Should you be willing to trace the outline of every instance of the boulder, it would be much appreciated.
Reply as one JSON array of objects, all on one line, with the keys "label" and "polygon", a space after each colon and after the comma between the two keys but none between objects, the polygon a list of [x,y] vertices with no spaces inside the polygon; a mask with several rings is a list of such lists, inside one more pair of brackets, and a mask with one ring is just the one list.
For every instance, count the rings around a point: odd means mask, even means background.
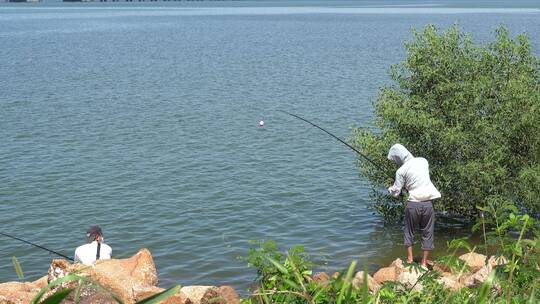
[{"label": "boulder", "polygon": [[433,270],[442,274],[447,273],[451,273],[452,271],[451,267],[450,267],[447,265],[446,264],[435,261],[433,263]]},{"label": "boulder", "polygon": [[317,273],[311,277],[311,280],[321,287],[324,287],[328,285],[330,280],[330,276],[325,272],[319,272]]},{"label": "boulder", "polygon": [[473,274],[471,273],[463,273],[459,278],[459,283],[465,287],[471,288],[474,287],[474,279],[472,278]]},{"label": "boulder", "polygon": [[462,288],[464,286],[459,282],[459,278],[455,275],[451,273],[447,272],[444,272],[437,280],[437,282],[444,286],[446,288],[451,290],[452,291],[456,291]]},{"label": "boulder", "polygon": [[[49,282],[62,277],[70,273],[77,273],[81,275],[91,277],[94,281],[112,292],[121,300],[127,304],[134,303],[138,291],[157,285],[157,273],[153,259],[149,251],[143,248],[130,258],[124,259],[99,260],[95,265],[89,266],[78,264],[71,264],[65,260],[53,260],[49,269],[48,278]],[[67,287],[63,285],[60,287]]]},{"label": "boulder", "polygon": [[10,304],[29,303],[34,296],[44,287],[48,284],[47,280],[47,276],[45,276],[33,282],[9,282],[0,284],[0,304]]},{"label": "boulder", "polygon": [[397,278],[397,281],[407,288],[413,288],[413,290],[415,290],[419,291],[423,288],[422,283],[418,282],[419,278],[428,270],[425,270],[417,268],[412,268],[399,274]]},{"label": "boulder", "polygon": [[[82,287],[80,293],[80,300],[77,302],[75,302],[73,294],[69,295],[63,303],[92,304],[116,304],[118,303],[112,296],[109,292],[102,290],[96,290],[95,288],[87,287]],[[72,287],[76,286],[74,283]],[[50,293],[46,294],[50,296]]]},{"label": "boulder", "polygon": [[486,261],[487,257],[484,255],[473,252],[469,252],[471,253],[467,253],[460,256],[459,259],[463,260],[468,266],[471,272],[475,272],[477,271],[485,265],[486,265]]},{"label": "boulder", "polygon": [[239,304],[241,300],[240,297],[236,291],[232,286],[222,286],[220,287],[219,288],[219,292],[222,298],[224,298],[227,304]]},{"label": "boulder", "polygon": [[477,287],[478,287],[483,283],[485,282],[492,270],[492,268],[489,264],[484,266],[474,273],[465,275],[463,279],[461,280],[463,285],[470,288]]},{"label": "boulder", "polygon": [[8,282],[0,284],[0,303],[5,304],[25,304],[30,302],[34,296],[38,293],[41,288],[33,283]]},{"label": "boulder", "polygon": [[485,282],[492,271],[492,267],[489,265],[485,265],[487,266],[484,266],[479,270],[475,273],[472,276],[474,280],[476,285],[478,286],[484,283]]},{"label": "boulder", "polygon": [[407,267],[405,266],[403,261],[399,258],[395,259],[390,265],[391,267],[395,267],[396,268],[396,272],[398,275],[403,272],[407,271]]},{"label": "boulder", "polygon": [[381,284],[387,281],[396,281],[398,276],[398,272],[396,267],[392,266],[390,267],[384,267],[378,270],[373,276],[374,280],[378,283]]},{"label": "boulder", "polygon": [[180,289],[193,304],[225,304],[226,300],[222,297],[218,288],[214,286],[187,286]]},{"label": "boulder", "polygon": [[[135,301],[140,301],[150,297],[154,295],[164,291],[166,289],[153,286],[137,290],[135,296]],[[181,290],[179,292],[163,301],[160,302],[160,304],[193,304]]]},{"label": "boulder", "polygon": [[[356,273],[353,279],[352,284],[354,288],[360,288],[364,283],[364,273],[365,272],[361,271]],[[369,291],[374,292],[375,292],[380,289],[381,285],[375,281],[375,279],[368,274],[367,275],[367,284]]]},{"label": "boulder", "polygon": [[492,256],[488,259],[488,263],[487,264],[494,268],[497,266],[504,265],[508,263],[508,261],[506,257],[502,256]]},{"label": "boulder", "polygon": [[32,284],[37,288],[41,288],[39,289],[46,287],[48,284],[48,276],[44,276],[39,279],[32,282]]},{"label": "boulder", "polygon": [[64,259],[53,259],[49,267],[47,279],[49,283],[55,280],[63,277],[69,274],[72,264],[68,261]]}]

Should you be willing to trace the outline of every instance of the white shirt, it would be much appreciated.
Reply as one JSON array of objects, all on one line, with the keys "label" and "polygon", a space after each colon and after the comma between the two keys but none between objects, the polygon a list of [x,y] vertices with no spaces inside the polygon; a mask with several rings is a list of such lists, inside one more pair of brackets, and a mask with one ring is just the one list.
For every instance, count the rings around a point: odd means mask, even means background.
[{"label": "white shirt", "polygon": [[[97,241],[93,241],[93,242],[86,244],[80,246],[76,248],[74,258],[75,262],[79,262],[85,265],[92,265],[96,262],[97,246]],[[112,249],[110,246],[104,243],[101,243],[100,250],[100,260],[104,260],[111,259]]]},{"label": "white shirt", "polygon": [[433,184],[430,179],[428,161],[424,158],[418,157],[414,158],[412,154],[404,147],[402,145],[396,144],[390,150],[388,158],[393,161],[402,166],[397,170],[394,185],[387,190],[395,197],[399,196],[403,187],[407,189],[409,193],[408,201],[421,202],[436,199],[441,197],[440,193]]}]

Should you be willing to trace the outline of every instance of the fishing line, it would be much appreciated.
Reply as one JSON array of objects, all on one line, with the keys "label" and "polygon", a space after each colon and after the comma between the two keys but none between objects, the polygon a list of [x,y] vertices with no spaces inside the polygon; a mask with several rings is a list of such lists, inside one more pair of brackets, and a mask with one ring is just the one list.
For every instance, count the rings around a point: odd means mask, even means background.
[{"label": "fishing line", "polygon": [[74,259],[53,250],[48,249],[44,247],[28,241],[22,239],[2,232],[0,232],[0,236],[1,235],[17,240],[31,245],[38,248],[45,250],[49,252],[57,255],[67,259],[71,261],[74,261]]},{"label": "fishing line", "polygon": [[315,124],[306,119],[299,116],[295,114],[293,114],[283,110],[277,110],[279,111],[287,114],[303,121],[306,122],[319,129],[331,136],[348,147],[354,151],[367,161],[380,170],[385,171],[387,171],[371,159],[349,144],[335,135]]}]

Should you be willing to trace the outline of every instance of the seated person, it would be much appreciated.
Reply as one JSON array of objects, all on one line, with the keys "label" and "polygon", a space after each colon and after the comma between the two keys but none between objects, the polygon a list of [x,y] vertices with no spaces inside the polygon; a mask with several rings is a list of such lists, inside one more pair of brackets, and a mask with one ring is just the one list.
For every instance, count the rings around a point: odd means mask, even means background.
[{"label": "seated person", "polygon": [[112,249],[109,245],[103,243],[103,234],[101,228],[98,226],[93,226],[89,228],[86,234],[86,240],[87,244],[82,245],[76,248],[74,258],[75,262],[81,263],[85,265],[93,265],[98,260],[102,260],[111,259]]}]

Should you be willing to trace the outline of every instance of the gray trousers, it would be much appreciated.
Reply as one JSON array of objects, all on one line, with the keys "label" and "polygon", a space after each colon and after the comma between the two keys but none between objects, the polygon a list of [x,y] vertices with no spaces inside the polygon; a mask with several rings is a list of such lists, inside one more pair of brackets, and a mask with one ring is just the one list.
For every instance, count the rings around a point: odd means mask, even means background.
[{"label": "gray trousers", "polygon": [[416,202],[408,201],[405,210],[405,218],[404,222],[405,226],[404,233],[404,242],[405,246],[410,246],[414,245],[414,233],[416,228],[419,228],[421,232],[421,241],[423,250],[434,250],[434,225],[435,221],[433,205],[431,201]]}]

